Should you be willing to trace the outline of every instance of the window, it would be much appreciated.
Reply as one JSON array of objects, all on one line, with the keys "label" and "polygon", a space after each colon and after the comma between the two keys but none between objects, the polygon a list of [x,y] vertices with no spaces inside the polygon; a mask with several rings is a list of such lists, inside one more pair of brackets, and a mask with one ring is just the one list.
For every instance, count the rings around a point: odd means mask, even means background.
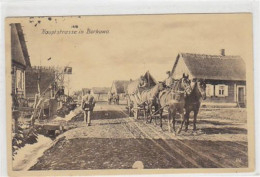
[{"label": "window", "polygon": [[219,94],[218,95],[220,96],[224,96],[225,86],[219,86]]},{"label": "window", "polygon": [[215,85],[215,96],[221,97],[225,97],[228,96],[228,86],[226,85]]},{"label": "window", "polygon": [[24,86],[23,83],[24,85],[23,80],[23,72],[20,70],[16,70],[16,89],[17,87],[18,91],[22,91]]}]

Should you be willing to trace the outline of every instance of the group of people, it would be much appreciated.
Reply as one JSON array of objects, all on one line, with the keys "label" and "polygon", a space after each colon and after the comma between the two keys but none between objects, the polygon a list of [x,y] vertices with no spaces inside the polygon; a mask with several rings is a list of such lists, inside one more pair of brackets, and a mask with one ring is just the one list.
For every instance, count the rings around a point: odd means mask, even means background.
[{"label": "group of people", "polygon": [[[84,122],[86,122],[87,126],[91,126],[91,116],[92,116],[95,105],[95,101],[94,97],[91,93],[89,89],[84,96],[82,98],[81,106],[84,113]],[[169,71],[166,72],[167,76],[167,77],[164,81],[166,88],[170,88],[172,85],[174,81],[171,75],[171,72]],[[139,84],[138,87],[142,89],[142,88],[144,89],[148,87],[148,83],[147,79],[143,76],[141,76],[139,80]]]}]

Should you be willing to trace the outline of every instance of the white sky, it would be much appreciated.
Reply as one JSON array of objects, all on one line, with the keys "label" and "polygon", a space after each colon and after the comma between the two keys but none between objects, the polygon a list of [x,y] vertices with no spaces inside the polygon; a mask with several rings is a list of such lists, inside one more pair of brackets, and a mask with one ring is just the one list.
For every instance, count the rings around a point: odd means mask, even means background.
[{"label": "white sky", "polygon": [[[226,48],[226,55],[241,55],[245,60],[251,57],[252,53],[252,23],[251,15],[247,14],[211,15],[208,14],[200,15],[189,14],[191,15],[166,15],[118,16],[58,17],[46,18],[21,18],[11,19],[12,22],[17,22],[22,24],[32,65],[68,65],[73,67],[73,73],[70,77],[72,90],[77,90],[84,87],[103,86],[111,86],[113,80],[124,80],[135,79],[149,70],[156,80],[163,80],[166,76],[165,72],[171,69],[178,53],[182,52],[212,54],[220,54],[220,49]],[[85,31],[89,29],[109,30],[109,34],[83,34],[67,35],[63,34],[57,35],[48,35],[42,34],[42,29],[51,30],[76,30],[80,29]],[[78,29],[72,28],[71,25],[79,25]],[[53,59],[48,61],[49,56]]]}]

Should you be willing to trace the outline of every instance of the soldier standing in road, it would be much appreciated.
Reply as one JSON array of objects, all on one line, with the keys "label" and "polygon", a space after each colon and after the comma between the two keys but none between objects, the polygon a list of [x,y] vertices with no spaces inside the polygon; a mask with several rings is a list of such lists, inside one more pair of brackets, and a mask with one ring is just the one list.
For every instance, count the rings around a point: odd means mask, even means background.
[{"label": "soldier standing in road", "polygon": [[82,98],[82,104],[81,102],[82,109],[84,113],[84,122],[86,122],[88,127],[89,126],[91,125],[91,118],[95,104],[95,100],[93,95],[90,94],[90,90],[88,90],[86,94],[86,96],[85,94]]}]

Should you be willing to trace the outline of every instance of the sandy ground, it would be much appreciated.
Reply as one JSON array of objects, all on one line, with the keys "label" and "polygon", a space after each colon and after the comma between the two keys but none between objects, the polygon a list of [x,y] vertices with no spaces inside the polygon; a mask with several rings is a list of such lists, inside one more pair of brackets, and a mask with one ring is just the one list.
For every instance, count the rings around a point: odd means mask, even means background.
[{"label": "sandy ground", "polygon": [[83,121],[83,114],[81,113],[69,120],[68,124],[73,124],[76,128],[69,130],[63,134],[56,138],[57,143],[46,151],[43,156],[39,158],[37,163],[29,169],[32,170],[73,170],[96,169],[126,169],[131,168],[136,161],[141,161],[145,168],[222,168],[236,168],[248,166],[246,113],[246,109],[216,109],[212,110],[208,109],[200,111],[197,124],[198,132],[192,133],[192,118],[188,132],[183,132],[177,136],[168,132],[166,118],[163,122],[163,130],[154,124],[147,124],[145,120],[141,117],[137,120],[128,117],[126,110],[124,105],[115,105],[97,104],[93,115],[92,126],[87,127]]}]

